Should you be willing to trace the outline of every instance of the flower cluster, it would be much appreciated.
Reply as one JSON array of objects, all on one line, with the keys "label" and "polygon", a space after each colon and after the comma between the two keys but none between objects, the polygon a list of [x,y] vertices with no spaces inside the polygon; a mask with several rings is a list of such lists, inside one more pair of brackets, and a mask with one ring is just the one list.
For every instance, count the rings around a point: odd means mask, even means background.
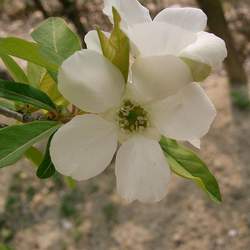
[{"label": "flower cluster", "polygon": [[180,141],[187,141],[198,146],[200,138],[206,134],[216,115],[215,108],[198,82],[205,79],[210,73],[211,69],[220,65],[226,56],[227,52],[224,41],[212,34],[205,32],[207,17],[200,9],[192,8],[168,8],[163,10],[152,20],[148,10],[136,0],[104,0],[104,7],[103,11],[113,23],[112,8],[116,9],[121,17],[121,28],[130,41],[130,57],[129,74],[127,82],[119,69],[109,60],[104,56],[97,30],[90,31],[84,38],[88,48],[77,52],[64,61],[60,69],[58,77],[58,88],[62,95],[77,107],[87,113],[75,117],[57,131],[51,141],[50,154],[57,171],[76,180],[86,180],[100,174],[111,162],[115,155],[115,170],[118,193],[128,201],[154,202],[163,199],[167,192],[167,188],[170,178],[170,168],[159,144],[162,135]]}]

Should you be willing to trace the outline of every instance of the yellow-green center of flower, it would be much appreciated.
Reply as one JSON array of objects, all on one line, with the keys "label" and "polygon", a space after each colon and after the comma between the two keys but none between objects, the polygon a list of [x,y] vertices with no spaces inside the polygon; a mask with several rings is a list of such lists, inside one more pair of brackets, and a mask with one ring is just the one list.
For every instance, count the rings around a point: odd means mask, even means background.
[{"label": "yellow-green center of flower", "polygon": [[148,127],[148,115],[144,108],[143,109],[140,105],[136,104],[129,100],[125,100],[120,108],[118,112],[118,119],[119,127],[124,130],[128,132],[137,132],[142,131],[146,128]]}]

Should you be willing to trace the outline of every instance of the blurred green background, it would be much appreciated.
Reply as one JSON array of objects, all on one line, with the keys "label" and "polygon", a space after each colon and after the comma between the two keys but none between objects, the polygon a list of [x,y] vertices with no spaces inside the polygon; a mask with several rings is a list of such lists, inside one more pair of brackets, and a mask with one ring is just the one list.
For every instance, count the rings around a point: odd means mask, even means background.
[{"label": "blurred green background", "polygon": [[[30,162],[24,160],[14,166],[2,169],[0,175],[0,250],[150,250],[250,250],[250,109],[248,85],[250,78],[250,0],[226,0],[222,1],[212,0],[146,0],[141,2],[147,6],[153,16],[163,8],[173,5],[202,7],[209,17],[209,30],[226,40],[229,56],[223,68],[217,70],[202,84],[217,108],[218,115],[208,135],[203,139],[200,154],[217,178],[223,195],[223,203],[219,205],[211,202],[193,183],[173,175],[167,198],[157,204],[147,205],[138,203],[126,204],[116,193],[115,186],[114,169],[111,165],[104,173],[94,179],[71,186],[59,175],[55,175],[52,179],[43,181],[36,178],[35,171]],[[0,0],[0,37],[15,36],[30,39],[29,32],[45,18],[51,16],[63,16],[74,30],[83,38],[87,31],[98,25],[108,31],[111,27],[108,20],[102,13],[102,0]],[[0,62],[0,78],[10,77]],[[0,123],[6,118],[0,116]]]}]

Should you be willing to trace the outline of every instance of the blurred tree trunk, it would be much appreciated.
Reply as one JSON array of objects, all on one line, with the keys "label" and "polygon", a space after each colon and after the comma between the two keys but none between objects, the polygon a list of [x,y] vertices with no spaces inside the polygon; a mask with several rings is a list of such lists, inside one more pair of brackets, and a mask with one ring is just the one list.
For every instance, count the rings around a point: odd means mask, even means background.
[{"label": "blurred tree trunk", "polygon": [[225,18],[222,4],[220,0],[197,0],[198,3],[203,10],[208,16],[208,25],[211,31],[220,37],[225,40],[227,46],[228,52],[228,56],[225,62],[226,69],[231,83],[236,86],[247,86],[247,76],[242,63],[239,58],[238,53],[234,45],[234,41],[229,29]]},{"label": "blurred tree trunk", "polygon": [[75,0],[59,0],[62,5],[64,9],[63,10],[64,13],[73,24],[74,24],[83,44],[83,47],[85,47],[84,38],[87,32],[87,31],[81,22],[80,14],[78,9],[77,6],[77,1]]}]

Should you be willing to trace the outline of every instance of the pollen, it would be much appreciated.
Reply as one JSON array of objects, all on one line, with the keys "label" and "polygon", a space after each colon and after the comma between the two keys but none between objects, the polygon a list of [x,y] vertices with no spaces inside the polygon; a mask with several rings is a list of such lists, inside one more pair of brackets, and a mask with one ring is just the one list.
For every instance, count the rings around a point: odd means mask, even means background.
[{"label": "pollen", "polygon": [[148,115],[144,108],[143,109],[140,105],[136,104],[129,100],[125,100],[120,108],[118,112],[118,119],[119,127],[123,130],[129,132],[138,132],[142,131],[146,128],[148,127]]}]

